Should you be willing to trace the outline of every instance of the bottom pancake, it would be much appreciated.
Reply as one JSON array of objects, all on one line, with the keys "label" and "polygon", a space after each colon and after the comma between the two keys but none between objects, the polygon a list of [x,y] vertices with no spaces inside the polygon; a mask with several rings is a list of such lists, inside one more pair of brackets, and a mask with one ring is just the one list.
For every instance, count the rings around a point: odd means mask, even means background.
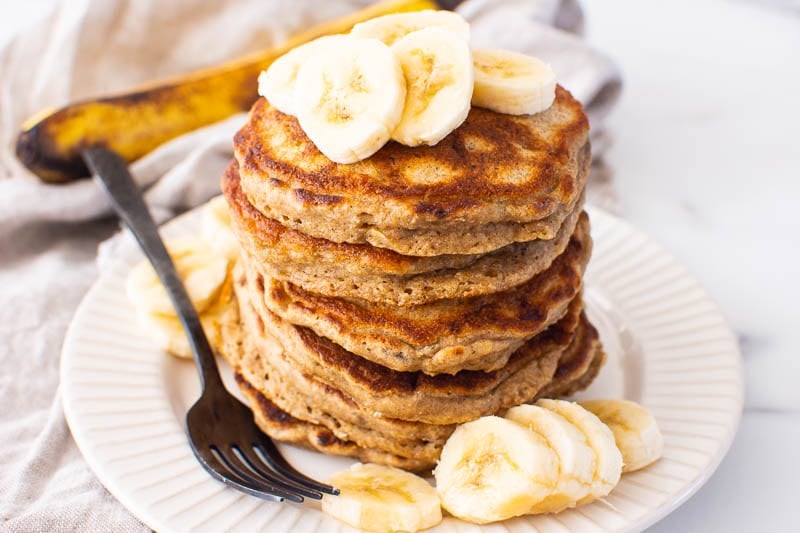
[{"label": "bottom pancake", "polygon": [[[292,325],[271,313],[264,305],[257,291],[249,290],[244,271],[235,275],[243,327],[247,334],[247,341],[260,357],[279,369],[286,380],[297,381],[289,375],[299,374],[333,388],[363,411],[387,417],[433,424],[450,424],[468,421],[529,400],[551,382],[561,356],[570,345],[581,345],[575,334],[585,320],[581,315],[583,304],[579,295],[570,305],[566,316],[527,342],[512,355],[506,365],[492,372],[468,371],[430,376],[421,372],[402,372],[394,371],[353,354],[327,339],[318,336],[308,329]],[[276,340],[283,350],[274,350]]]},{"label": "bottom pancake", "polygon": [[377,448],[363,448],[351,441],[340,439],[324,426],[295,418],[282,410],[264,395],[247,382],[238,372],[235,376],[241,390],[252,408],[256,423],[262,431],[274,439],[284,442],[290,443],[331,455],[347,456],[356,458],[365,463],[375,463],[387,465],[414,472],[429,471],[434,464],[424,459],[398,456]]},{"label": "bottom pancake", "polygon": [[523,283],[547,269],[554,259],[564,251],[581,215],[584,197],[580,196],[572,211],[562,223],[553,239],[523,240],[484,254],[454,254],[423,257],[402,255],[387,249],[364,244],[351,244],[312,237],[267,217],[252,205],[241,187],[238,165],[234,159],[223,175],[221,186],[230,210],[234,229],[246,254],[252,256],[267,276],[293,283],[315,293],[338,297],[354,297],[391,305],[411,306],[442,299],[467,297],[504,291]]},{"label": "bottom pancake", "polygon": [[[559,397],[568,396],[585,389],[594,381],[606,360],[606,355],[602,348],[598,343],[598,347],[593,357],[582,359],[581,362],[570,365],[572,369],[571,372],[565,372],[555,378],[552,383],[543,389],[540,393],[540,397],[554,398]],[[559,362],[559,369],[563,368]]]},{"label": "bottom pancake", "polygon": [[[417,471],[433,467],[445,442],[455,428],[455,424],[434,424],[395,419],[364,409],[340,391],[295,368],[280,345],[266,337],[256,344],[245,331],[259,331],[237,321],[228,324],[224,331],[225,343],[223,354],[236,369],[241,388],[250,400],[257,422],[266,433],[279,440],[298,443],[329,453],[354,456],[364,461],[379,462]],[[557,372],[555,366],[560,360],[570,364],[571,372],[561,372],[563,386],[567,386],[567,378],[579,378],[574,373],[602,354],[595,329],[581,315],[581,322],[569,347],[546,358],[554,367],[548,372],[551,377]],[[480,414],[489,414],[511,406],[506,404],[493,411]],[[521,401],[535,400],[532,394]]]},{"label": "bottom pancake", "polygon": [[[433,468],[438,457],[438,451],[435,458],[415,456],[408,457],[395,454],[376,447],[366,447],[358,445],[352,440],[337,437],[335,433],[323,425],[295,418],[279,407],[247,381],[242,374],[236,372],[236,380],[252,408],[257,425],[272,438],[328,454],[353,457],[361,461],[383,464],[417,472],[426,472]],[[584,375],[573,376],[573,381],[560,381],[560,390],[549,390],[538,397],[553,397],[571,394],[587,387],[594,378],[605,360],[605,355],[599,344],[595,344],[594,350],[585,353],[589,368]]]}]

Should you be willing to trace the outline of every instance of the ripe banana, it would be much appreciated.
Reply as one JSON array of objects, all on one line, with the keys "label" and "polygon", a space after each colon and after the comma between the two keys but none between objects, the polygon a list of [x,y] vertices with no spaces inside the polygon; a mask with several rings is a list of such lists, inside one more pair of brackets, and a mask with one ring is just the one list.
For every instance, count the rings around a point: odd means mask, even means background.
[{"label": "ripe banana", "polygon": [[407,146],[434,145],[456,128],[465,120],[469,112],[474,82],[471,54],[467,43],[452,32],[434,27],[420,30],[409,34],[397,41],[392,47],[401,64],[407,87],[407,93],[400,123],[392,134],[392,139]]},{"label": "ripe banana", "polygon": [[[204,240],[198,237],[185,237],[167,243],[167,248],[192,302],[199,313],[207,309],[217,296],[228,273],[228,259],[217,252]],[[148,261],[144,260],[132,269],[128,277],[126,286],[128,297],[141,312],[176,317],[172,303],[158,277]]]},{"label": "ripe banana", "polygon": [[469,42],[470,34],[470,27],[466,20],[458,14],[446,11],[425,10],[412,13],[393,14],[375,18],[355,25],[349,34],[360,37],[378,39],[390,46],[408,34],[425,28],[436,27],[452,32],[466,42]]},{"label": "ripe banana", "polygon": [[504,417],[525,427],[541,436],[558,456],[560,468],[558,482],[553,493],[529,509],[530,514],[553,513],[575,506],[577,502],[589,495],[595,471],[595,454],[582,433],[562,416],[554,412],[535,405],[521,405],[508,410]]},{"label": "ripe banana", "polygon": [[227,202],[223,196],[219,195],[211,199],[203,206],[202,213],[202,237],[208,243],[221,255],[231,261],[236,261],[240,252],[240,245],[232,229],[230,214]]},{"label": "ripe banana", "polygon": [[584,408],[593,413],[610,428],[613,433],[616,444],[622,454],[623,464],[622,472],[631,472],[645,467],[659,459],[663,450],[663,438],[654,416],[643,406],[627,400],[588,400],[579,402]]},{"label": "ripe banana", "polygon": [[378,40],[347,36],[327,43],[304,64],[298,73],[296,87],[297,117],[301,127],[322,153],[336,163],[352,163],[369,157],[386,143],[400,120],[406,95],[406,88],[402,69],[391,49]]},{"label": "ripe banana", "polygon": [[516,115],[539,113],[551,106],[555,97],[556,77],[549,65],[534,57],[506,50],[477,49],[472,51],[475,75],[475,80],[472,104],[501,113]]},{"label": "ripe banana", "polygon": [[444,445],[439,462],[434,472],[438,492],[444,508],[456,517],[479,524],[497,521],[528,513],[533,506],[546,498],[552,493],[558,482],[558,457],[541,436],[512,421],[494,416],[487,416],[459,426]]},{"label": "ripe banana", "polygon": [[[318,25],[293,37],[284,43],[217,67],[188,74],[146,85],[128,93],[75,103],[57,110],[44,110],[25,122],[17,140],[16,155],[26,167],[46,182],[63,183],[90,175],[81,157],[81,151],[86,147],[102,145],[115,151],[128,161],[137,159],[172,138],[248,109],[257,97],[257,78],[274,60],[293,48],[320,36],[347,32],[357,23],[390,13],[435,9],[440,6],[432,0],[385,0],[341,18]],[[453,3],[442,1],[443,8]]]},{"label": "ripe banana", "polygon": [[298,74],[302,65],[316,53],[322,50],[331,43],[347,37],[342,35],[334,35],[319,38],[302,45],[288,52],[273,62],[270,67],[259,75],[258,82],[258,93],[269,101],[271,105],[283,113],[295,116],[297,112],[297,106],[295,102],[295,88]]},{"label": "ripe banana", "polygon": [[328,482],[340,490],[339,496],[324,495],[321,505],[324,512],[353,527],[371,531],[407,531],[411,532],[432,527],[439,523],[442,519],[440,503],[435,489],[423,479],[413,474],[391,467],[372,464],[355,464],[350,469],[334,475]]},{"label": "ripe banana", "polygon": [[581,504],[608,495],[618,483],[621,475],[622,467],[622,455],[616,446],[613,433],[599,418],[576,403],[562,400],[543,399],[536,402],[536,405],[552,411],[560,415],[582,432],[595,454],[595,469],[589,494],[576,503]]}]

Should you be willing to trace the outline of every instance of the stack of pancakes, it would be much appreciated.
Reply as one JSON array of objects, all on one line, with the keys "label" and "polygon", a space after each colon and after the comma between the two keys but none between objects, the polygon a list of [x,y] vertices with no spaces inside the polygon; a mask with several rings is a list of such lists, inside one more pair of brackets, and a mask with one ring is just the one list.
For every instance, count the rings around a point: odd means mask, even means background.
[{"label": "stack of pancakes", "polygon": [[541,397],[566,394],[588,385],[604,360],[596,331],[583,314],[582,278],[592,250],[588,218],[583,211],[584,187],[590,164],[587,121],[579,103],[559,86],[552,108],[533,116],[509,116],[474,107],[463,124],[434,147],[408,147],[391,142],[367,160],[348,165],[334,164],[318,151],[293,117],[280,113],[262,98],[254,105],[247,123],[234,137],[235,156],[221,183],[242,250],[234,275],[240,317],[224,327],[224,351],[263,431],[277,439],[299,443],[320,450],[414,470],[430,469],[455,425]]}]

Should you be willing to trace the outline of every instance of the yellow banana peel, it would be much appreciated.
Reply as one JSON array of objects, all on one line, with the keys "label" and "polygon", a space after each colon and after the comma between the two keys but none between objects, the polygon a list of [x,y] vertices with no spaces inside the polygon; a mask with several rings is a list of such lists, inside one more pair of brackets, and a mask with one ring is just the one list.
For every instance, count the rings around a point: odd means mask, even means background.
[{"label": "yellow banana peel", "polygon": [[[445,7],[433,0],[385,0],[348,15],[319,25],[298,34],[281,44],[219,66],[146,85],[124,94],[79,102],[57,110],[45,110],[28,119],[22,126],[16,145],[17,156],[24,165],[45,182],[62,183],[89,176],[89,172],[81,157],[81,150],[94,146],[103,146],[116,152],[129,162],[136,160],[172,138],[247,110],[257,98],[257,76],[273,61],[292,48],[323,35],[348,32],[355,23],[386,14]],[[453,6],[458,2],[449,2]]]}]

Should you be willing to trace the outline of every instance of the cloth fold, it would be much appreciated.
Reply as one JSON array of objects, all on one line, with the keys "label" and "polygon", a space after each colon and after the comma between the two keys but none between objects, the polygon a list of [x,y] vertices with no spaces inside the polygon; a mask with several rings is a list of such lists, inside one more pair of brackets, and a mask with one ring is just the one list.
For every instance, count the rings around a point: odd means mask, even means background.
[{"label": "cloth fold", "polygon": [[[14,531],[143,531],[148,530],[106,492],[89,470],[68,433],[58,395],[58,357],[64,333],[77,304],[97,275],[96,249],[101,241],[100,268],[123,238],[106,197],[92,179],[64,185],[45,185],[29,172],[14,157],[14,144],[21,122],[42,109],[121,90],[148,81],[210,65],[280,42],[304,27],[364,7],[366,0],[296,0],[292,2],[179,0],[170,3],[153,0],[53,0],[52,9],[33,26],[15,37],[0,52],[0,286],[8,303],[0,308],[0,364],[3,369],[0,379],[0,437],[7,444],[0,456],[0,522]],[[576,0],[465,0],[457,10],[472,22],[473,46],[512,49],[534,54],[551,63],[560,81],[583,102],[591,119],[594,157],[600,161],[608,140],[603,121],[619,95],[622,81],[614,62],[582,41],[583,15]],[[172,140],[130,166],[159,222],[197,205],[218,192],[220,174],[232,153],[231,138],[245,118],[239,115]],[[593,198],[608,207],[612,198],[606,183]]]}]

